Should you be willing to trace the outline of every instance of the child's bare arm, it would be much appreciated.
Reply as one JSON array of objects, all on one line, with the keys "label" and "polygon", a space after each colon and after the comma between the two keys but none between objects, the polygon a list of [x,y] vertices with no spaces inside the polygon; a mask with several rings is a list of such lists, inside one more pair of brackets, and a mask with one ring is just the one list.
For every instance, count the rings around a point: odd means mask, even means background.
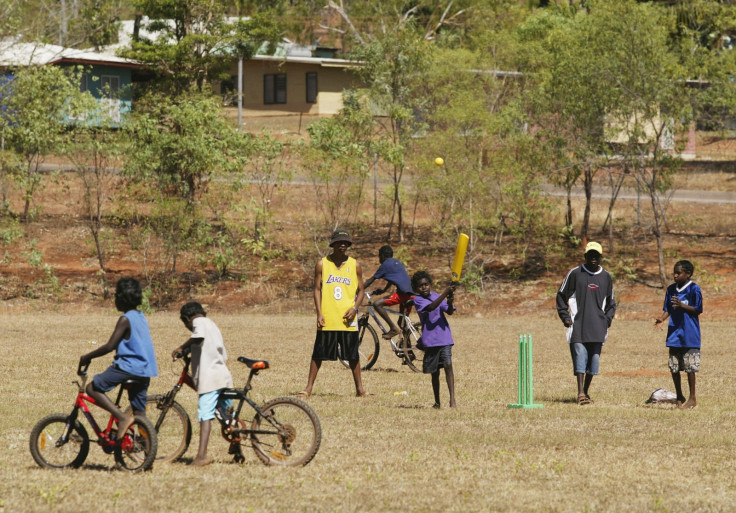
[{"label": "child's bare arm", "polygon": [[454,286],[450,291],[447,296],[447,301],[448,309],[446,312],[447,315],[451,315],[453,314],[455,310],[454,303]]},{"label": "child's bare arm", "polygon": [[176,349],[172,351],[172,359],[175,360],[179,357],[181,353],[183,353],[190,348],[192,344],[203,342],[203,338],[198,337],[196,338],[191,337],[184,343]]},{"label": "child's bare arm", "polygon": [[[446,288],[433,302],[423,309],[425,311],[431,311],[439,307],[443,300],[452,294],[453,294],[457,284],[454,282]],[[448,301],[448,306],[452,306],[449,300]]]},{"label": "child's bare arm", "polygon": [[660,329],[664,326],[664,321],[665,321],[669,318],[669,314],[667,311],[663,311],[663,312],[659,317],[655,318],[654,327]]},{"label": "child's bare arm", "polygon": [[107,343],[92,351],[80,357],[79,365],[83,367],[88,366],[92,359],[102,356],[116,350],[120,342],[125,338],[126,333],[129,333],[130,327],[130,323],[127,317],[121,316],[118,320],[113,332]]}]

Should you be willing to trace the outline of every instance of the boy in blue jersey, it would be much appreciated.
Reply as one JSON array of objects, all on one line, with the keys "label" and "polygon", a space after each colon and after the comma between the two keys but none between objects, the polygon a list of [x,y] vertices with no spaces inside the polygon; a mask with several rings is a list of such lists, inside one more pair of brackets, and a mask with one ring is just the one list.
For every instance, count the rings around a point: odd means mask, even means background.
[{"label": "boy in blue jersey", "polygon": [[373,302],[373,306],[376,311],[389,325],[389,331],[381,336],[385,339],[390,339],[400,334],[401,331],[389,316],[384,307],[387,306],[400,305],[409,300],[414,296],[411,279],[402,263],[393,257],[393,251],[390,246],[386,245],[379,248],[379,258],[380,266],[373,276],[366,280],[364,287],[367,288],[377,279],[384,279],[387,285],[382,289],[375,290],[372,294],[382,294],[388,290],[392,285],[396,287],[396,291],[386,298],[381,298]]},{"label": "boy in blue jersey", "polygon": [[[676,263],[674,267],[674,283],[667,288],[662,315],[655,319],[655,328],[661,329],[665,320],[669,319],[666,345],[669,349],[669,366],[676,391],[678,408],[685,409],[695,408],[696,404],[696,374],[699,370],[700,360],[701,333],[699,323],[699,316],[702,312],[702,293],[700,287],[690,280],[695,269],[693,264],[685,259]],[[682,392],[680,371],[687,373],[690,396],[686,402]]]},{"label": "boy in blue jersey", "polygon": [[123,277],[116,283],[115,306],[123,314],[119,319],[110,338],[106,344],[80,357],[79,365],[85,367],[89,365],[92,359],[105,355],[113,351],[117,352],[112,365],[102,373],[95,375],[92,382],[86,387],[86,393],[94,399],[96,403],[111,413],[118,421],[118,433],[125,433],[134,420],[134,416],[123,413],[105,393],[113,389],[128,379],[135,379],[136,383],[130,386],[128,395],[134,414],[145,415],[147,392],[151,377],[157,376],[157,365],[148,323],[143,313],[136,308],[142,304],[142,292],[139,282],[133,278]]}]

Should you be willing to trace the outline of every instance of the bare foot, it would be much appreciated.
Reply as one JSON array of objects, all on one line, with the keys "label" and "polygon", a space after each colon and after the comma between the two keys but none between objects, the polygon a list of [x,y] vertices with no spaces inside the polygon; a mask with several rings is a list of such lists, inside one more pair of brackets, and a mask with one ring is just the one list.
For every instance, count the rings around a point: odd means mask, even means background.
[{"label": "bare foot", "polygon": [[133,415],[129,415],[118,422],[118,433],[117,437],[119,442],[123,440],[125,434],[134,422],[135,418]]},{"label": "bare foot", "polygon": [[451,401],[450,404],[450,408],[456,408],[457,406],[455,401]]},{"label": "bare foot", "polygon": [[691,398],[686,402],[683,404],[679,405],[680,410],[681,409],[691,409],[696,407],[697,405],[696,401]]},{"label": "bare foot", "polygon": [[305,391],[301,391],[296,394],[296,397],[301,398],[307,398],[311,396],[311,392],[304,390]]},{"label": "bare foot", "polygon": [[433,406],[434,409],[440,409],[441,407],[440,403],[435,403]]},{"label": "bare foot", "polygon": [[208,465],[212,463],[212,461],[206,458],[204,459],[195,458],[190,465],[191,466],[196,467],[200,467]]},{"label": "bare foot", "polygon": [[375,394],[368,393],[364,391],[360,392],[358,392],[356,393],[356,397],[373,397]]}]

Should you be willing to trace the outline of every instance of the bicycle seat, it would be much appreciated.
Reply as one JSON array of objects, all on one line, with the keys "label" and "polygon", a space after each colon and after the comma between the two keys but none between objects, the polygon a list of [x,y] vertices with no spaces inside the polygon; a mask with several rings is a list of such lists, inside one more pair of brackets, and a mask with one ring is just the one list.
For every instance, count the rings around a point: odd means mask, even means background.
[{"label": "bicycle seat", "polygon": [[139,384],[144,383],[147,378],[130,378],[121,383],[121,386],[125,388],[131,385]]},{"label": "bicycle seat", "polygon": [[237,360],[252,369],[260,370],[267,369],[270,367],[268,362],[264,360],[251,359],[241,356],[237,358]]}]

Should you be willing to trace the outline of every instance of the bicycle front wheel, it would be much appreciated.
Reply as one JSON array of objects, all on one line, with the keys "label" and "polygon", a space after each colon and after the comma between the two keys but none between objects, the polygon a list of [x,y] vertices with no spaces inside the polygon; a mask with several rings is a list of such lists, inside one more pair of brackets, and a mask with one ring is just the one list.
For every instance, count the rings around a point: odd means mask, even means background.
[{"label": "bicycle front wheel", "polygon": [[321,427],[318,417],[309,405],[298,399],[287,397],[282,397],[270,401],[262,406],[261,410],[262,414],[256,414],[251,427],[251,442],[254,450],[259,459],[266,465],[295,466],[308,464],[318,451],[321,441]]},{"label": "bicycle front wheel", "polygon": [[155,461],[157,449],[157,438],[155,428],[151,421],[144,416],[136,415],[133,423],[125,434],[118,433],[118,438],[125,436],[115,447],[115,459],[119,468],[132,472],[138,472],[150,469]]},{"label": "bicycle front wheel", "polygon": [[167,407],[163,405],[159,410],[159,403],[165,398],[162,394],[147,397],[146,413],[150,419],[156,419],[156,413],[160,412],[155,424],[158,446],[155,462],[166,462],[175,461],[185,454],[191,441],[192,429],[190,419],[185,409],[176,401]]},{"label": "bicycle front wheel", "polygon": [[[67,426],[68,416],[64,414],[52,414],[38,421],[30,433],[30,452],[36,463],[43,468],[77,468],[81,466],[87,457],[90,444],[88,435],[81,423],[77,420],[70,426],[67,434]],[[66,441],[61,441],[66,432]]]},{"label": "bicycle front wheel", "polygon": [[[374,328],[366,322],[360,325],[358,334],[359,340],[359,354],[361,369],[363,371],[371,369],[376,362],[378,358],[380,350],[379,339],[377,334]],[[345,367],[349,368],[349,361],[341,358],[340,361]]]}]

